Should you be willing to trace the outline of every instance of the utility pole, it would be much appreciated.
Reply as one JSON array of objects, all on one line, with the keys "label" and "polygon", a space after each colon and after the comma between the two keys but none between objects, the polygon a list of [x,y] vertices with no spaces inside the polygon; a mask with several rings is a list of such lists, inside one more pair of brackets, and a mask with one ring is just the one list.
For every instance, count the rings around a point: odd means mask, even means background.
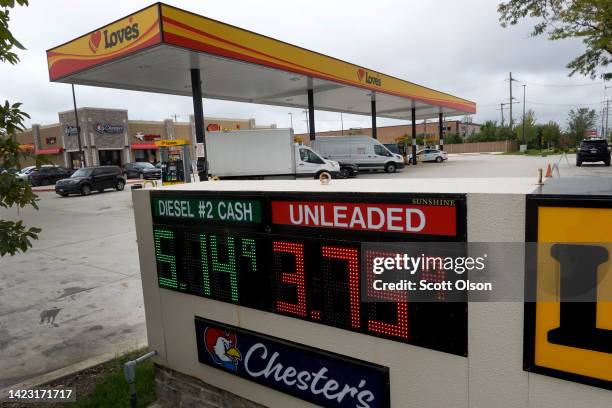
[{"label": "utility pole", "polygon": [[610,101],[608,98],[606,101],[605,124],[604,138],[607,139],[608,133],[608,127],[609,109],[609,105]]},{"label": "utility pole", "polygon": [[82,148],[81,141],[81,135],[77,110],[75,94],[74,84],[72,84],[73,107],[74,109],[75,122],[77,133],[78,146],[79,154],[79,159],[80,163],[79,164],[80,168],[86,167],[86,162]]},{"label": "utility pole", "polygon": [[172,114],[174,115],[170,115],[174,120],[175,124],[177,122],[177,118],[180,116],[176,114]]},{"label": "utility pole", "polygon": [[344,133],[343,120],[343,114],[344,113],[340,112],[341,126],[341,135],[345,134]]},{"label": "utility pole", "polygon": [[505,126],[504,125],[504,112],[503,114],[504,108],[505,103],[504,105],[504,103],[500,103],[501,119],[501,127]]},{"label": "utility pole", "polygon": [[293,130],[293,113],[291,112],[288,113],[290,116],[291,129]]},{"label": "utility pole", "polygon": [[509,75],[509,124],[510,130],[512,130],[513,122],[512,105],[513,101],[512,90],[513,90],[512,85],[512,81],[516,81],[512,76],[512,72],[510,72]]},{"label": "utility pole", "polygon": [[525,144],[525,94],[526,86],[527,85],[523,84],[523,106],[522,125],[522,143]]}]

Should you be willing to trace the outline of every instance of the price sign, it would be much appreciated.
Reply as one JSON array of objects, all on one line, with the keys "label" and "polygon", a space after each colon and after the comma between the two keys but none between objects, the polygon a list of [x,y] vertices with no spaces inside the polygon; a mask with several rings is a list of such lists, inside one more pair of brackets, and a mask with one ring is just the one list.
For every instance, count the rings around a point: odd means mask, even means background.
[{"label": "price sign", "polygon": [[[443,303],[361,302],[361,242],[465,241],[465,198],[461,195],[431,197],[388,194],[382,196],[333,194],[310,196],[306,202],[302,195],[270,193],[248,194],[225,192],[221,195],[201,192],[152,192],[153,228],[159,287],[262,310],[326,325],[460,355],[467,355],[467,307],[465,302]],[[212,217],[198,215],[203,203],[210,203]],[[232,218],[226,215],[230,207],[234,210]]]}]

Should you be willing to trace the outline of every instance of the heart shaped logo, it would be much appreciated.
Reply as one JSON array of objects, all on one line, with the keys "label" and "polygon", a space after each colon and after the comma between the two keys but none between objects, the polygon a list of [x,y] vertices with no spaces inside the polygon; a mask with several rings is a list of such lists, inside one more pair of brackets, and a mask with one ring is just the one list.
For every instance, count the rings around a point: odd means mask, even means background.
[{"label": "heart shaped logo", "polygon": [[89,47],[93,53],[96,53],[101,40],[101,33],[100,31],[96,31],[90,35],[89,42]]},{"label": "heart shaped logo", "polygon": [[360,82],[362,80],[365,74],[365,70],[363,68],[359,68],[357,71],[357,75]]}]

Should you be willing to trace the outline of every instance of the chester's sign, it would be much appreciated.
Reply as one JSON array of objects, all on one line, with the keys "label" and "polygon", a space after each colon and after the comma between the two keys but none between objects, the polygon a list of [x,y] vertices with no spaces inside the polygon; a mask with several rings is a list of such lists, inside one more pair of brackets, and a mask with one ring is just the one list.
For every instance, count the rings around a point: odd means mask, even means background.
[{"label": "chester's sign", "polygon": [[198,359],[200,363],[208,365],[321,406],[329,407],[362,408],[380,408],[389,407],[389,373],[388,368],[348,357],[342,356],[205,319],[195,316],[195,325]]}]

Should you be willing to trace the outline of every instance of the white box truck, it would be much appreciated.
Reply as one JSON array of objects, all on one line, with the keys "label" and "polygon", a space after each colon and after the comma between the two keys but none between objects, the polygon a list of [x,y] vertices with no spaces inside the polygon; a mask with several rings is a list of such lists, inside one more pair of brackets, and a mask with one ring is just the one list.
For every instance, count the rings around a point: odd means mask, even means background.
[{"label": "white box truck", "polygon": [[382,169],[387,172],[392,173],[404,167],[404,161],[401,155],[393,153],[382,144],[372,137],[364,135],[354,135],[352,136],[330,136],[316,137],[312,144],[312,149],[321,154],[324,158],[341,162],[348,162],[353,163],[358,166],[359,170],[375,170]]},{"label": "white box truck", "polygon": [[306,178],[318,178],[322,172],[329,172],[333,178],[338,176],[340,168],[336,161],[324,159],[308,147],[294,143],[294,136],[291,129],[258,129],[256,130],[246,130],[222,132],[206,132],[205,135],[209,169],[209,175],[221,178],[245,178],[268,179]]}]

